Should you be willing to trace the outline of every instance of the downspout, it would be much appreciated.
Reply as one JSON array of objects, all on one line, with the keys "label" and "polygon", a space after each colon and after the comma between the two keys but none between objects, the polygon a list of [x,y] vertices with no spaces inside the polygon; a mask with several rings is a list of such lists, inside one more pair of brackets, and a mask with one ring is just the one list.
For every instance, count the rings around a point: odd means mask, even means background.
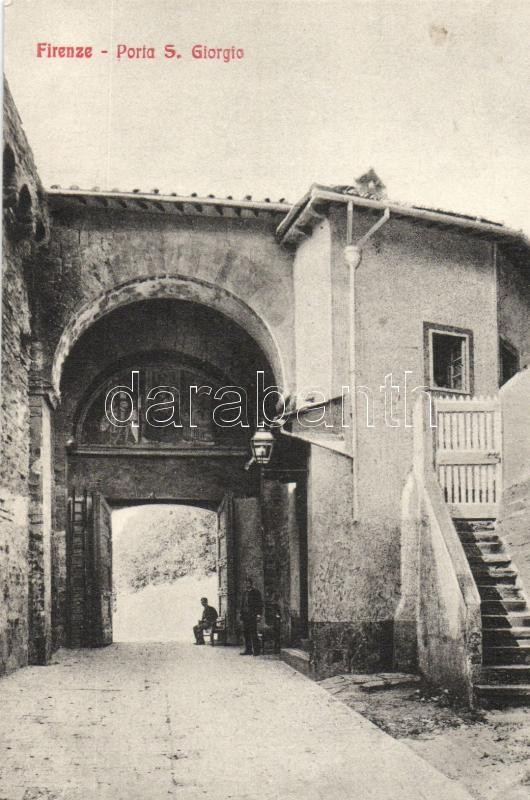
[{"label": "downspout", "polygon": [[350,399],[352,434],[352,456],[353,460],[352,469],[353,493],[353,521],[358,523],[359,517],[358,490],[358,452],[357,413],[358,405],[357,401],[356,356],[356,270],[360,265],[362,257],[362,250],[367,241],[387,222],[390,216],[390,209],[386,208],[381,218],[357,242],[353,244],[353,218],[354,204],[352,200],[347,203],[347,226],[346,245],[344,249],[344,257],[349,269],[349,331]]},{"label": "downspout", "polygon": [[499,297],[499,291],[498,282],[499,278],[498,259],[498,246],[496,242],[492,242],[492,256],[493,278],[493,300],[495,307],[496,330],[497,342],[497,366],[498,384],[500,387],[501,371],[501,359],[500,336],[500,320]]}]

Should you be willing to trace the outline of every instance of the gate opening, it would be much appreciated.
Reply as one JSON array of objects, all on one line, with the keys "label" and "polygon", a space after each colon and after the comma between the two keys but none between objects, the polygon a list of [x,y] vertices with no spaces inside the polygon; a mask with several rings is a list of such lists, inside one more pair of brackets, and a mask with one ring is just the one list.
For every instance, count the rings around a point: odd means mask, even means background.
[{"label": "gate opening", "polygon": [[217,516],[215,512],[192,506],[173,504],[124,507],[112,512],[113,610],[113,641],[126,641],[193,641],[192,628],[203,613],[199,599],[205,595],[211,605],[217,607],[216,542]]}]

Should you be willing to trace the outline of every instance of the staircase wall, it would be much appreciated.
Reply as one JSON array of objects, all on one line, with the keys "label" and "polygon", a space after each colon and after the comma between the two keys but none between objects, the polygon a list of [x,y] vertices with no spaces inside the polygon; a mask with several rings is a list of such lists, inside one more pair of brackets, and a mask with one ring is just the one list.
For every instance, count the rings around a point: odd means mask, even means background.
[{"label": "staircase wall", "polygon": [[402,520],[401,539],[403,563],[401,577],[401,599],[395,618],[394,665],[401,669],[413,669],[416,665],[429,682],[449,689],[469,704],[473,705],[473,687],[480,674],[482,652],[480,598],[466,557],[433,469],[432,432],[429,427],[430,414],[427,396],[419,397],[413,411],[414,445],[413,469],[406,483],[402,503]]},{"label": "staircase wall", "polygon": [[503,431],[503,490],[497,529],[512,556],[527,596],[530,591],[530,401],[530,370],[525,368],[504,385],[500,391]]}]

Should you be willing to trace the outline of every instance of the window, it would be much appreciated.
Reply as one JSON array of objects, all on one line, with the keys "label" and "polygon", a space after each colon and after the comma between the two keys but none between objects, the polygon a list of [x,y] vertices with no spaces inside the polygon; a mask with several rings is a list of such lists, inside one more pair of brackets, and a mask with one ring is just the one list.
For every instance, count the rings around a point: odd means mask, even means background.
[{"label": "window", "polygon": [[448,392],[467,394],[472,393],[472,331],[460,329],[425,322],[424,327],[426,359],[426,379],[429,387],[433,389]]},{"label": "window", "polygon": [[503,385],[519,371],[520,367],[519,358],[519,354],[516,348],[505,339],[501,337],[499,341],[499,364],[500,368],[499,373],[499,386]]}]

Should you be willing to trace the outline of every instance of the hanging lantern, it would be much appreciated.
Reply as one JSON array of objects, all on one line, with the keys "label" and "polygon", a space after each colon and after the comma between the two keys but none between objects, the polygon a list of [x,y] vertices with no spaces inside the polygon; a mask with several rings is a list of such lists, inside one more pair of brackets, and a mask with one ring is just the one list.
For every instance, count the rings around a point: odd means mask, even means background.
[{"label": "hanging lantern", "polygon": [[263,429],[258,429],[251,438],[251,448],[254,459],[258,464],[267,465],[270,461],[274,444],[274,439],[273,435],[270,431]]}]

